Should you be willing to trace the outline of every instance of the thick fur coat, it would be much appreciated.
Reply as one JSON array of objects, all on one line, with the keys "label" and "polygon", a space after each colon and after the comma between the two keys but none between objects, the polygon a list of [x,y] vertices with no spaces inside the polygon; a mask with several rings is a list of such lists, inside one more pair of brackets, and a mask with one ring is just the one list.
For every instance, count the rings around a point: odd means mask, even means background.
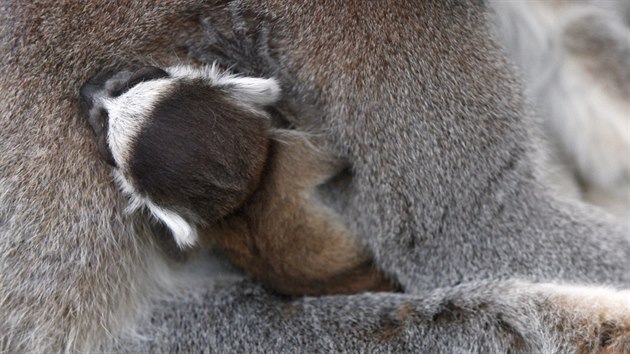
[{"label": "thick fur coat", "polygon": [[[390,351],[529,352],[622,351],[627,348],[630,323],[629,294],[617,289],[630,287],[630,240],[623,228],[601,212],[553,196],[535,174],[535,133],[513,70],[490,33],[484,6],[481,2],[426,1],[362,2],[356,1],[232,2],[210,5],[193,1],[137,2],[130,3],[6,2],[2,4],[0,135],[0,348],[9,351],[91,351],[117,343],[120,351]],[[165,65],[188,57],[208,64],[218,59],[244,73],[267,77],[271,70],[287,91],[286,110],[295,113],[291,126],[324,134],[323,144],[352,163],[352,175],[329,186],[325,198],[375,256],[375,262],[401,284],[407,294],[373,294],[290,299],[275,296],[249,280],[235,282],[216,273],[214,281],[190,280],[157,246],[153,228],[144,215],[124,215],[121,199],[99,159],[86,122],[77,116],[78,87],[101,66],[151,60]],[[185,282],[191,295],[157,303],[141,337],[120,338],[132,333],[137,316],[150,313],[145,305],[161,288],[176,289]]]}]

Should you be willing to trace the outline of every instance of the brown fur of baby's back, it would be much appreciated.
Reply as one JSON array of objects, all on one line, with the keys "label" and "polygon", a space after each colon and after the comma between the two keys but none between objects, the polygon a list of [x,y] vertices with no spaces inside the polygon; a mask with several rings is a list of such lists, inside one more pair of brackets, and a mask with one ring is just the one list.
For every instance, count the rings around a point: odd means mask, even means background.
[{"label": "brown fur of baby's back", "polygon": [[258,188],[246,203],[216,225],[206,228],[203,232],[205,240],[222,251],[226,256],[252,276],[280,293],[291,295],[346,294],[367,291],[390,291],[396,288],[373,264],[370,256],[355,237],[332,210],[319,201],[315,189],[342,169],[342,164],[314,147],[302,134],[285,130],[273,132],[267,164]]}]

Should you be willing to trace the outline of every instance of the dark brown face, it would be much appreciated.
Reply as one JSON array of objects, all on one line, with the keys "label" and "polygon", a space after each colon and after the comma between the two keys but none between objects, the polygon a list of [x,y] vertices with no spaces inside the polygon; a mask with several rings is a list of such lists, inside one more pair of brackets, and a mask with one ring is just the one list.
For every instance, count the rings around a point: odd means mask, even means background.
[{"label": "dark brown face", "polygon": [[161,68],[147,67],[133,72],[128,71],[100,73],[81,87],[81,106],[96,134],[99,151],[104,160],[115,167],[121,188],[132,197],[133,204],[146,206],[172,229],[177,240],[177,234],[194,234],[195,224],[215,222],[241,206],[257,187],[267,158],[269,121],[262,108],[276,100],[279,90],[273,79],[241,78],[227,75],[213,68],[195,69],[188,67]]}]

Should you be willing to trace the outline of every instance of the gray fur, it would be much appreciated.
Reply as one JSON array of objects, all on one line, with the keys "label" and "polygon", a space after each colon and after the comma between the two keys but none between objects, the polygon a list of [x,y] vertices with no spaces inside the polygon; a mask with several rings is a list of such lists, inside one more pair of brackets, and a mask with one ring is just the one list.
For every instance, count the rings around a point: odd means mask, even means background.
[{"label": "gray fur", "polygon": [[[558,301],[566,300],[547,285],[512,280],[508,281],[486,281],[410,294],[387,295],[383,294],[363,294],[351,296],[326,296],[318,298],[287,299],[273,296],[252,281],[244,281],[218,291],[214,287],[202,293],[187,294],[176,301],[162,301],[151,318],[149,341],[118,342],[117,350],[128,352],[186,352],[200,348],[208,352],[244,352],[251,353],[286,352],[354,352],[499,353],[574,353],[583,348],[586,352],[599,352],[610,335],[608,328],[630,324],[630,300],[614,316],[602,315],[596,302],[581,304]],[[619,295],[626,298],[630,296],[630,291]],[[630,347],[630,342],[626,336],[626,350]],[[215,319],[230,319],[226,323]]]},{"label": "gray fur", "polygon": [[[94,351],[131,332],[138,314],[150,314],[145,305],[163,288],[178,290],[176,279],[196,287],[190,296],[156,303],[156,310],[142,333],[149,338],[117,342],[120,350],[205,351],[370,351],[527,352],[554,348],[572,353],[583,345],[570,340],[596,331],[573,330],[554,321],[563,305],[545,301],[550,294],[528,291],[535,287],[528,281],[555,281],[630,286],[630,242],[623,230],[598,212],[553,198],[535,177],[531,131],[518,85],[506,60],[490,38],[482,8],[471,3],[410,1],[396,3],[303,1],[230,4],[227,10],[204,7],[196,1],[138,2],[127,4],[45,3],[3,2],[1,16],[0,115],[0,351]],[[326,198],[335,202],[343,216],[375,254],[377,263],[403,284],[408,294],[380,294],[294,299],[279,298],[253,284],[222,279],[218,270],[214,278],[184,277],[186,270],[172,264],[157,246],[145,216],[124,216],[122,199],[96,154],[87,124],[74,113],[78,88],[99,66],[128,62],[148,57],[166,65],[177,61],[178,43],[187,45],[195,58],[208,61],[219,58],[211,42],[218,32],[240,44],[223,58],[245,72],[275,70],[289,93],[285,108],[296,113],[295,127],[323,132],[324,142],[353,163],[352,180],[330,186]],[[245,25],[257,24],[271,41],[271,48],[251,46],[233,35],[232,18]],[[213,28],[214,37],[206,37],[197,26],[198,14],[203,12],[207,30]],[[617,314],[612,325],[625,324],[623,314]],[[250,14],[263,13],[268,20],[260,22]]]},{"label": "gray fur", "polygon": [[[340,212],[375,254],[378,263],[412,292],[477,280],[517,276],[538,281],[561,280],[584,283],[630,285],[630,243],[623,229],[604,215],[553,197],[535,174],[533,132],[521,91],[505,58],[488,35],[489,30],[481,7],[446,2],[405,3],[394,6],[371,2],[360,7],[328,6],[322,3],[275,3],[251,4],[246,1],[231,8],[237,31],[243,26],[266,26],[259,18],[246,18],[247,10],[265,14],[269,22],[272,43],[279,53],[268,66],[281,68],[279,77],[285,76],[284,88],[301,107],[313,106],[318,115],[296,114],[294,123],[298,128],[324,131],[330,146],[353,163],[352,187],[334,192],[348,202]],[[214,60],[229,43],[223,43],[217,52],[201,52],[200,60]],[[245,54],[232,65],[255,71]],[[220,24],[227,15],[212,13],[207,22]],[[390,28],[395,17],[406,24]],[[435,35],[428,41],[420,40],[423,34]],[[319,32],[304,23],[328,29]],[[271,52],[259,49],[248,53]],[[311,103],[302,97],[314,98]]]},{"label": "gray fur", "polygon": [[630,210],[630,132],[627,128],[630,120],[630,27],[623,23],[622,13],[623,2],[587,1],[514,1],[492,1],[498,39],[503,44],[525,79],[527,94],[542,116],[544,128],[553,145],[555,154],[568,168],[564,178],[555,181],[567,185],[573,178],[575,186],[573,196],[604,207],[620,216],[622,220],[627,220]]}]

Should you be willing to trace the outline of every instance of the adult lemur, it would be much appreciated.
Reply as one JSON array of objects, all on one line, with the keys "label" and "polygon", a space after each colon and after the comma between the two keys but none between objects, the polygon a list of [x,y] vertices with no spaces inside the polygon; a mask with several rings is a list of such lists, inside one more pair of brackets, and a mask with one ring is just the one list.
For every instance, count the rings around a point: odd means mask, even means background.
[{"label": "adult lemur", "polygon": [[328,185],[326,199],[374,255],[374,262],[402,285],[407,294],[372,294],[295,299],[278,298],[249,281],[204,286],[189,298],[162,303],[153,315],[148,340],[119,343],[127,349],[138,350],[290,351],[392,351],[527,352],[624,351],[630,321],[628,294],[594,285],[630,286],[630,241],[622,229],[595,211],[551,197],[535,176],[528,116],[511,70],[490,35],[481,2],[429,1],[351,1],[235,2],[169,1],[136,3],[60,3],[8,2],[3,5],[0,123],[2,151],[0,155],[0,346],[7,351],[95,350],[130,331],[137,314],[146,313],[145,300],[182,276],[155,244],[147,217],[123,214],[124,200],[112,185],[107,170],[98,160],[88,127],[76,113],[77,88],[101,66],[147,59],[167,66],[185,57],[177,43],[186,47],[193,58],[210,63],[218,59],[249,76],[277,76],[287,96],[283,105],[297,130],[318,130],[326,146],[351,163],[352,176]]}]

